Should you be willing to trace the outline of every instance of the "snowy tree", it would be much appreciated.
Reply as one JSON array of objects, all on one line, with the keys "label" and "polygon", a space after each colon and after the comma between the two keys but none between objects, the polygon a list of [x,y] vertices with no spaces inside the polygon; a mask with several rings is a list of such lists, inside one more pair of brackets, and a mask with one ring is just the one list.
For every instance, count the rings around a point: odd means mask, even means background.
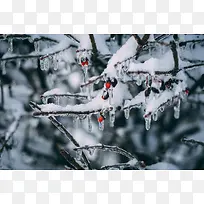
[{"label": "snowy tree", "polygon": [[[35,92],[32,96],[30,105],[34,111],[33,116],[38,117],[47,117],[57,129],[69,140],[57,145],[60,152],[67,161],[67,168],[76,169],[170,169],[184,169],[203,168],[199,161],[203,161],[202,152],[202,138],[189,139],[184,137],[202,133],[202,113],[195,115],[195,111],[202,110],[202,95],[204,82],[203,77],[203,51],[204,35],[139,35],[135,34],[129,35],[71,35],[67,34],[49,36],[32,35],[14,36],[10,35],[1,37],[8,41],[9,49],[3,56],[1,62],[2,77],[6,75],[9,61],[14,60],[17,68],[21,67],[22,59],[25,59],[23,68],[36,67],[33,72],[38,74],[40,85],[33,82],[33,76],[29,79],[35,88]],[[28,39],[33,45],[34,51],[24,55],[14,54],[13,40],[19,37]],[[13,131],[22,117],[29,114],[18,113],[14,122],[8,130],[6,135],[13,135]],[[184,162],[184,157],[193,151],[190,165]],[[5,98],[2,90],[1,94],[2,108],[4,109]],[[38,101],[38,97],[43,90],[46,90],[41,95],[42,104]],[[111,154],[110,161],[107,161],[107,156],[102,155]],[[100,150],[111,153],[99,154]],[[53,125],[47,129],[51,133],[49,128],[53,130]],[[74,122],[70,125],[70,117]],[[96,129],[97,122],[100,131]],[[155,121],[151,129],[152,120]],[[192,118],[187,118],[188,113]],[[43,119],[44,123],[48,122]]]}]

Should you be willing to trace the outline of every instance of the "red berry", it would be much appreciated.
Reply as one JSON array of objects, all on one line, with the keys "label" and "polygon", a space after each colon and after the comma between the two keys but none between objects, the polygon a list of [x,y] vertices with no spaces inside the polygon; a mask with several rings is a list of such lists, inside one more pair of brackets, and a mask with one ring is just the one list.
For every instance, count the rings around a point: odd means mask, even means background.
[{"label": "red berry", "polygon": [[189,93],[189,90],[187,88],[185,91],[186,95],[190,94]]},{"label": "red berry", "polygon": [[111,86],[111,82],[106,82],[105,87],[106,85],[106,89],[109,89]]},{"label": "red berry", "polygon": [[102,116],[101,115],[98,119],[98,123],[99,121],[100,123],[104,121],[104,117]]},{"label": "red berry", "polygon": [[81,65],[84,66],[86,66],[84,65],[88,66],[88,61],[85,61],[81,62]]}]

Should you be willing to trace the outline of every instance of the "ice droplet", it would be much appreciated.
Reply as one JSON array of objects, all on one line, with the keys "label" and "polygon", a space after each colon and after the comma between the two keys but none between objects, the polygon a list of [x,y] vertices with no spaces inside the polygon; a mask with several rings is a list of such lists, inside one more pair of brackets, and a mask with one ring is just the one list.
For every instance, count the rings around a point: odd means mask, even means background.
[{"label": "ice droplet", "polygon": [[31,37],[29,37],[28,40],[30,43],[33,43],[34,39]]},{"label": "ice droplet", "polygon": [[158,111],[155,111],[153,114],[153,118],[152,116],[153,120],[153,121],[157,121],[158,119]]},{"label": "ice droplet", "polygon": [[48,97],[42,97],[42,102],[45,104],[47,104],[48,100]]},{"label": "ice droplet", "polygon": [[145,119],[145,126],[146,130],[149,130],[151,126],[151,116],[150,116],[146,118]]},{"label": "ice droplet", "polygon": [[88,118],[88,131],[91,132],[92,130],[92,126],[91,115],[88,115],[87,120]]},{"label": "ice droplet", "polygon": [[36,53],[39,53],[40,50],[39,45],[40,42],[39,41],[35,41],[34,44],[34,49]]},{"label": "ice droplet", "polygon": [[73,124],[75,128],[78,128],[79,124],[79,117],[75,116],[74,118],[73,116]]},{"label": "ice droplet", "polygon": [[11,52],[12,54],[13,50],[13,39],[11,38],[10,37],[8,41],[9,43],[9,52]]},{"label": "ice droplet", "polygon": [[55,99],[55,104],[59,105],[60,98],[56,96],[55,95],[54,101]]},{"label": "ice droplet", "polygon": [[19,69],[21,65],[21,59],[17,59],[16,62],[16,68]]},{"label": "ice droplet", "polygon": [[43,70],[44,70],[44,59],[40,59],[40,69]]},{"label": "ice droplet", "polygon": [[76,158],[79,162],[81,160],[82,156],[82,150],[80,149],[78,149],[76,153]]},{"label": "ice droplet", "polygon": [[86,66],[82,67],[84,75],[84,81],[86,82],[88,78],[88,68],[89,67]]},{"label": "ice droplet", "polygon": [[49,58],[47,56],[44,60],[44,70],[48,71],[46,70],[48,70],[50,65]]},{"label": "ice droplet", "polygon": [[5,61],[1,61],[2,75],[5,75],[6,73],[6,61],[4,60]]},{"label": "ice droplet", "polygon": [[103,131],[104,129],[104,120],[101,122],[99,122],[99,130]]},{"label": "ice droplet", "polygon": [[54,69],[53,67],[54,70],[58,70],[59,66],[59,58],[57,54],[53,56],[53,61]]},{"label": "ice droplet", "polygon": [[141,86],[142,82],[141,77],[142,76],[138,75],[136,80],[136,84],[139,86]]},{"label": "ice droplet", "polygon": [[124,114],[126,119],[129,119],[130,113],[130,108],[129,107],[125,109],[124,110]]},{"label": "ice droplet", "polygon": [[109,112],[109,117],[110,127],[114,127],[115,117],[115,111],[114,110]]},{"label": "ice droplet", "polygon": [[174,106],[174,115],[175,119],[178,119],[180,116],[180,100],[178,100],[178,104],[177,102],[176,106]]},{"label": "ice droplet", "polygon": [[109,96],[109,104],[111,105],[112,104],[113,94],[113,88],[111,88],[108,90]]}]

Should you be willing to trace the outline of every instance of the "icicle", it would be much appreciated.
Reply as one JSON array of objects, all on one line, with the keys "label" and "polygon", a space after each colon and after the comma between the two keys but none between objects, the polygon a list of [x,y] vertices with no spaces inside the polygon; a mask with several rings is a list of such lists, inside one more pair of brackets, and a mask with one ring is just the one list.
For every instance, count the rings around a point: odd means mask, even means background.
[{"label": "icicle", "polygon": [[84,78],[85,83],[88,79],[88,68],[89,67],[85,66],[81,69],[83,69],[84,77]]},{"label": "icicle", "polygon": [[9,52],[11,52],[12,54],[13,50],[13,39],[11,38],[10,37],[8,41],[9,43]]},{"label": "icicle", "polygon": [[43,70],[44,70],[44,59],[40,59],[40,69]]},{"label": "icicle", "polygon": [[79,117],[78,116],[74,116],[73,118],[73,122],[74,128],[78,128],[79,124]]},{"label": "icicle", "polygon": [[5,61],[1,61],[2,76],[3,75],[7,74],[6,73],[6,61],[4,60]]},{"label": "icicle", "polygon": [[54,101],[55,99],[55,104],[58,105],[59,105],[60,98],[56,96],[55,95]]},{"label": "icicle", "polygon": [[29,37],[28,40],[30,43],[33,43],[34,39],[31,37]]},{"label": "icicle", "polygon": [[45,104],[47,104],[48,100],[48,97],[42,97],[42,102]]},{"label": "icicle", "polygon": [[145,119],[145,126],[146,130],[149,130],[151,125],[151,116],[150,116],[146,118]]},{"label": "icicle", "polygon": [[88,85],[87,89],[88,93],[86,94],[88,94],[88,98],[90,101],[93,91],[93,84],[92,83]]},{"label": "icicle", "polygon": [[94,148],[89,148],[87,149],[90,155],[93,155],[95,150]]},{"label": "icicle", "polygon": [[129,119],[130,113],[130,108],[129,107],[125,109],[124,110],[124,114],[126,119]]},{"label": "icicle", "polygon": [[114,109],[109,112],[109,117],[110,127],[114,127],[115,117],[115,110]]},{"label": "icicle", "polygon": [[109,96],[109,104],[112,105],[113,93],[113,88],[111,88],[108,90]]},{"label": "icicle", "polygon": [[175,107],[174,105],[174,115],[175,119],[178,119],[180,116],[180,99],[179,99],[176,105]]},{"label": "icicle", "polygon": [[80,149],[78,149],[76,153],[76,158],[79,162],[82,158],[82,150]]},{"label": "icicle", "polygon": [[99,130],[103,131],[104,129],[104,120],[100,122],[99,123]]},{"label": "icicle", "polygon": [[57,54],[53,56],[53,60],[54,70],[58,70],[59,68],[59,56]]},{"label": "icicle", "polygon": [[44,58],[44,69],[46,72],[49,68],[50,64],[49,57],[45,57],[47,58]]},{"label": "icicle", "polygon": [[88,131],[91,132],[92,130],[92,126],[91,115],[88,115],[87,120],[88,118]]},{"label": "icicle", "polygon": [[158,111],[155,111],[153,114],[153,120],[156,121],[158,120]]},{"label": "icicle", "polygon": [[36,53],[39,53],[40,50],[39,45],[39,41],[35,41],[34,44],[34,49]]},{"label": "icicle", "polygon": [[140,74],[137,76],[136,83],[138,86],[141,86],[142,82]]},{"label": "icicle", "polygon": [[53,87],[55,82],[55,75],[54,75],[51,73],[50,72],[47,78],[47,81],[50,87]]},{"label": "icicle", "polygon": [[17,59],[16,62],[16,68],[19,69],[21,65],[21,59]]}]

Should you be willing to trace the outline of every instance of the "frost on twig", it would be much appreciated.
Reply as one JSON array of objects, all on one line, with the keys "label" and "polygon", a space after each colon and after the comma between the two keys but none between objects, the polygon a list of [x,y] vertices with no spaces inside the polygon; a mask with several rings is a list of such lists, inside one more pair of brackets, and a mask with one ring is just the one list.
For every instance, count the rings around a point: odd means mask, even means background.
[{"label": "frost on twig", "polygon": [[204,142],[199,141],[192,139],[188,139],[184,137],[184,138],[181,139],[181,142],[185,144],[191,144],[196,145],[200,145],[204,147]]},{"label": "frost on twig", "polygon": [[72,157],[68,151],[64,149],[61,149],[60,152],[61,154],[65,159],[72,167],[73,169],[78,170],[86,170],[79,164],[78,163],[75,159],[76,158]]},{"label": "frost on twig", "polygon": [[[58,129],[61,132],[77,147],[80,147],[79,143],[78,143],[65,127],[54,117],[53,116],[49,116],[48,118]],[[92,169],[90,164],[86,156],[82,150],[82,159],[84,160],[82,160],[89,169]],[[40,111],[41,110],[40,106],[33,102],[30,102],[30,105],[35,111],[36,109]]]},{"label": "frost on twig", "polygon": [[108,151],[120,154],[126,157],[131,160],[134,159],[136,159],[135,156],[123,149],[116,146],[112,146],[100,144],[96,145],[88,145],[76,148],[73,150],[78,151],[86,150],[89,151],[89,150],[96,151],[94,150]]},{"label": "frost on twig", "polygon": [[126,163],[114,164],[115,165],[105,166],[101,167],[101,169],[105,170],[112,169],[122,169],[126,168],[135,169],[144,169],[145,167],[143,162],[138,161],[138,160],[134,155],[127,151],[117,146],[113,146],[101,144],[96,144],[98,145],[87,145],[77,148],[73,149],[79,154],[80,154],[82,150],[87,150],[91,156],[96,150],[97,150],[113,152],[124,156],[128,158],[130,160]]}]

